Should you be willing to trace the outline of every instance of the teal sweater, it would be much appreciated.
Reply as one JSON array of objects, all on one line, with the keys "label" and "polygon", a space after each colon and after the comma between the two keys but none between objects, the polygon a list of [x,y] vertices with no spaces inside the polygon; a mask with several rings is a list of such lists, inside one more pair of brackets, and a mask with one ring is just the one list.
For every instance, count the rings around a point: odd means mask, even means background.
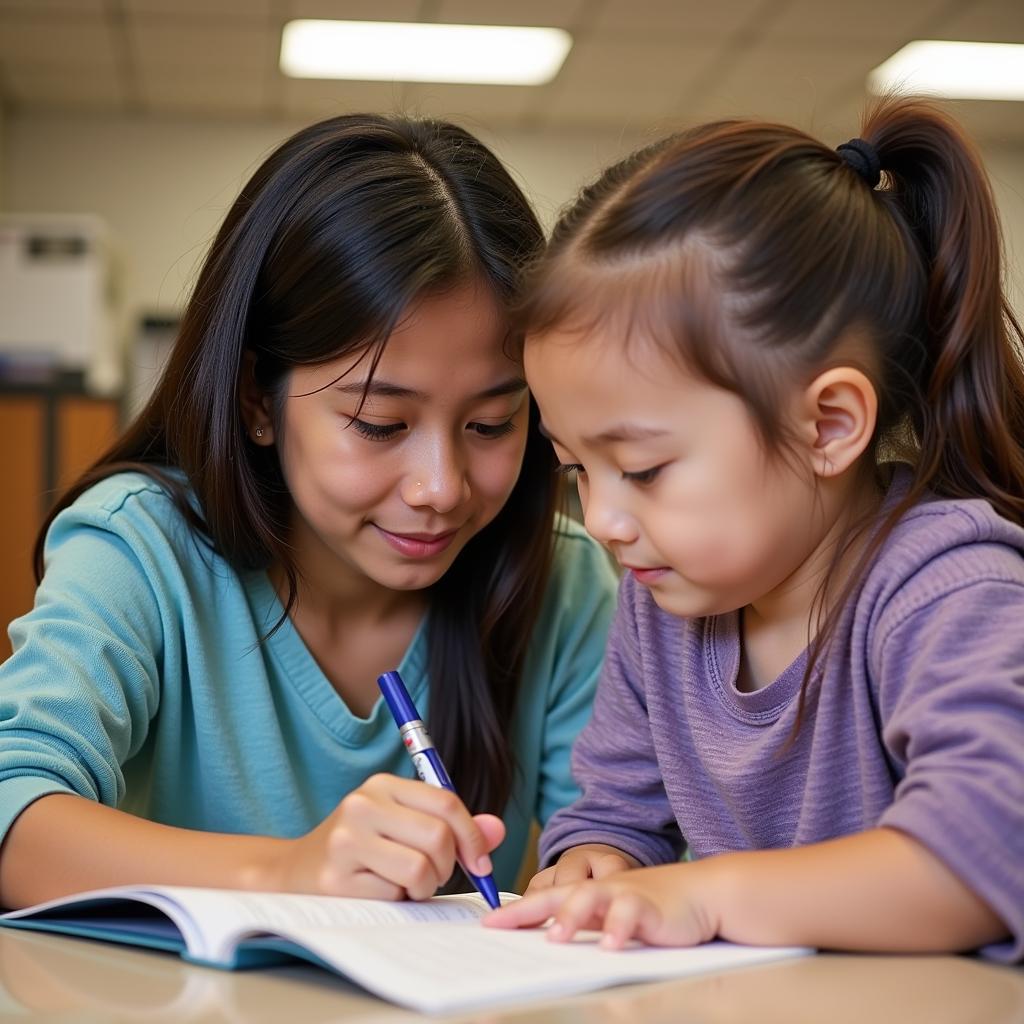
[{"label": "teal sweater", "polygon": [[[283,610],[265,571],[238,572],[196,539],[166,493],[144,475],[118,474],[93,487],[54,520],[46,544],[46,572],[32,611],[9,627],[14,653],[0,668],[0,839],[26,805],[47,793],[72,792],[154,821],[190,829],[287,837],[303,835],[331,812],[345,794],[375,773],[414,774],[383,700],[378,701],[367,720],[353,715],[327,680],[289,620],[264,644],[259,640]],[[563,520],[558,526],[554,569],[526,662],[519,703],[510,727],[519,768],[504,817],[509,835],[493,857],[498,886],[511,887],[525,851],[530,821],[542,822],[578,795],[569,770],[570,745],[588,718],[617,583],[607,560],[576,524]],[[420,712],[429,717],[426,629],[422,623],[399,667]]]}]

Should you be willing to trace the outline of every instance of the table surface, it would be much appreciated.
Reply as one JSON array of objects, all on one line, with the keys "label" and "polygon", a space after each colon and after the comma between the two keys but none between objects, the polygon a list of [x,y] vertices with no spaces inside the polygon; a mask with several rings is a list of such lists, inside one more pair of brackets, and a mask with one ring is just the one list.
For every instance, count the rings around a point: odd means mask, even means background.
[{"label": "table surface", "polygon": [[1024,1024],[1024,969],[1001,967],[972,958],[935,956],[905,957],[822,954],[758,967],[653,984],[623,986],[581,996],[480,1013],[426,1018],[371,997],[328,972],[299,964],[254,971],[230,972],[190,965],[173,955],[68,937],[0,929],[0,1020],[11,1021],[25,1017],[73,1022],[206,1022],[300,1024],[337,1021],[382,1024],[429,1020],[505,1024],[787,1024],[806,1022],[853,1024]]}]

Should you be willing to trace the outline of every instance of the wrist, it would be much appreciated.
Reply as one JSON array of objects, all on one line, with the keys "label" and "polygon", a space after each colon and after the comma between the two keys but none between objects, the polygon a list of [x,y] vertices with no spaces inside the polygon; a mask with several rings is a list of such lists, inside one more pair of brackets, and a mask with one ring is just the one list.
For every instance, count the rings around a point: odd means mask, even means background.
[{"label": "wrist", "polygon": [[743,906],[742,886],[744,876],[742,867],[743,853],[722,853],[692,862],[687,867],[699,871],[701,875],[700,884],[707,934],[723,938],[730,938],[734,931],[737,918],[737,909]]},{"label": "wrist", "polygon": [[237,888],[248,891],[291,891],[286,882],[285,860],[292,840],[269,837],[251,837],[250,847],[239,868],[237,876]]},{"label": "wrist", "polygon": [[558,859],[562,859],[568,855],[577,853],[584,856],[596,854],[617,856],[627,862],[632,869],[644,866],[635,857],[615,846],[603,843],[584,843],[577,846],[572,847],[562,853]]}]

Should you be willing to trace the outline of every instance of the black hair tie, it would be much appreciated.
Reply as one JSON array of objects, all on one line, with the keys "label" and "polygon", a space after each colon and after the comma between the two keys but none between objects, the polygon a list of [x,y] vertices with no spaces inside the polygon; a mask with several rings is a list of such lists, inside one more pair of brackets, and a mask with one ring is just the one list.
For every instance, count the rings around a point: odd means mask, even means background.
[{"label": "black hair tie", "polygon": [[837,147],[837,152],[842,160],[855,170],[868,185],[873,189],[879,184],[881,177],[881,164],[876,150],[869,142],[860,138],[855,138]]}]

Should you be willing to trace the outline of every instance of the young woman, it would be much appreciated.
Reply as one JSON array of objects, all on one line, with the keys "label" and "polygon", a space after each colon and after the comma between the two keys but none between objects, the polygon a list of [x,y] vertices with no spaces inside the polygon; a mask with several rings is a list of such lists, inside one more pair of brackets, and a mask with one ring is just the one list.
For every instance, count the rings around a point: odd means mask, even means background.
[{"label": "young woman", "polygon": [[[476,139],[450,124],[352,115],[314,124],[282,144],[245,185],[214,242],[187,308],[170,365],[150,403],[126,434],[61,501],[40,539],[36,607],[10,627],[15,653],[0,669],[0,901],[11,907],[106,883],[157,882],[318,892],[382,898],[427,897],[450,878],[457,855],[473,870],[512,886],[533,818],[543,820],[574,795],[567,750],[588,714],[616,581],[601,552],[577,528],[556,518],[552,465],[505,315],[524,265],[542,247],[542,232],[525,199],[495,157]],[[400,667],[465,803],[417,781],[375,684],[379,672]]]}]

